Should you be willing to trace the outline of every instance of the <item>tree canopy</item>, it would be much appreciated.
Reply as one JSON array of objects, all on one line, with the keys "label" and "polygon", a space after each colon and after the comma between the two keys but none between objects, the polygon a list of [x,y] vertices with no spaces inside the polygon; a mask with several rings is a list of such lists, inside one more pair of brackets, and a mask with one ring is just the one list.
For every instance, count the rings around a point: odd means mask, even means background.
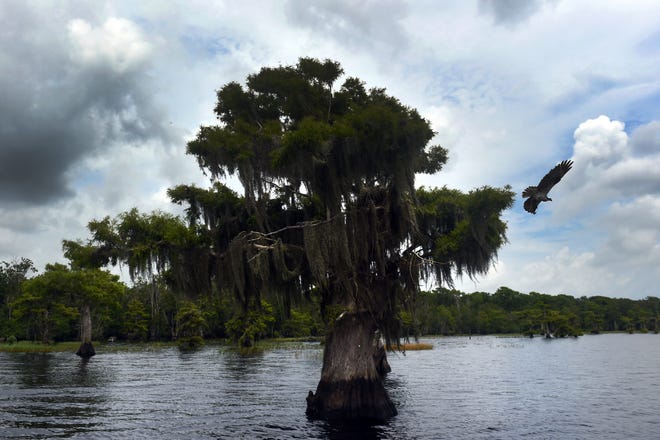
[{"label": "tree canopy", "polygon": [[[199,232],[206,252],[197,253],[197,267],[209,268],[208,274],[198,270],[185,272],[191,276],[207,276],[221,289],[232,291],[245,309],[259,306],[263,292],[277,292],[286,297],[319,292],[323,311],[331,305],[371,314],[387,337],[398,335],[399,310],[413,303],[421,277],[451,286],[456,275],[472,276],[486,272],[506,238],[506,225],[499,217],[514,201],[510,188],[483,187],[466,193],[445,188],[415,189],[415,174],[439,172],[447,160],[447,151],[439,145],[428,145],[434,135],[429,122],[381,88],[367,89],[361,80],[349,76],[336,88],[344,70],[335,61],[301,58],[296,65],[265,68],[247,77],[245,84],[230,82],[218,90],[215,111],[219,123],[201,127],[195,139],[188,143],[187,152],[196,158],[202,170],[214,181],[209,190],[181,184],[168,192],[174,202],[185,206],[189,226]],[[221,179],[236,175],[242,186],[242,195],[230,190]],[[199,280],[188,280],[189,285],[211,285]]]},{"label": "tree canopy", "polygon": [[13,315],[14,301],[21,295],[22,289],[22,283],[29,278],[32,273],[36,272],[33,262],[26,257],[9,262],[5,261],[0,262],[0,337],[16,334],[16,328],[13,324]]},{"label": "tree canopy", "polygon": [[78,321],[80,314],[80,309],[84,306],[93,305],[97,308],[116,308],[124,290],[124,284],[120,283],[118,277],[100,269],[82,269],[72,270],[61,264],[48,264],[43,274],[38,275],[23,282],[21,295],[14,301],[14,314],[17,319],[25,321],[28,336],[47,342],[57,333],[61,334],[72,328],[72,323]]}]

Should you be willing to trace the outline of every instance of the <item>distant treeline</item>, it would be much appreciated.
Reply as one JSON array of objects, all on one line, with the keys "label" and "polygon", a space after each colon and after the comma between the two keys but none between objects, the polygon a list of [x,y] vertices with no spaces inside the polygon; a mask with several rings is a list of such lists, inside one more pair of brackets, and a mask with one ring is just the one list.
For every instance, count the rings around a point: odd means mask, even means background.
[{"label": "distant treeline", "polygon": [[[326,327],[342,310],[325,310],[325,320],[321,317],[318,299],[313,295],[299,298],[291,307],[278,295],[262,295],[261,310],[245,312],[230,295],[217,293],[192,299],[190,295],[172,289],[165,276],[126,286],[117,277],[99,269],[74,270],[60,264],[48,265],[44,273],[36,275],[31,260],[24,260],[0,263],[0,339],[8,340],[21,339],[43,341],[75,340],[79,337],[81,305],[91,307],[95,340],[105,340],[111,338],[130,341],[171,340],[194,337],[213,338],[228,338],[236,341],[275,337],[306,337],[323,335]],[[533,292],[524,294],[502,286],[493,294],[482,292],[467,293],[442,288],[422,293],[415,304],[402,305],[400,315],[403,336],[514,333],[529,335],[540,334],[566,336],[607,331],[658,332],[658,320],[660,313],[660,298],[653,297],[637,300],[599,296],[575,298],[567,295],[550,295]]]},{"label": "distant treeline", "polygon": [[451,335],[456,334],[495,334],[499,333],[550,334],[557,336],[566,336],[609,331],[646,332],[658,332],[658,320],[660,313],[660,299],[656,297],[649,297],[639,300],[598,296],[576,298],[568,295],[551,295],[534,292],[524,294],[505,287],[500,287],[495,293],[477,292],[468,294],[455,290],[437,289],[432,292],[425,292],[414,308],[414,316],[408,316],[409,331],[414,333]]}]

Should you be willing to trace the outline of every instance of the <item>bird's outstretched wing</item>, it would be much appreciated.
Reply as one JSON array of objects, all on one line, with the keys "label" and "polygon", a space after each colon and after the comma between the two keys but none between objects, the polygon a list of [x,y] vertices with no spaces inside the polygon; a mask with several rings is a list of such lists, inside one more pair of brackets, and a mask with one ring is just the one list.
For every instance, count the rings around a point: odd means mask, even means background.
[{"label": "bird's outstretched wing", "polygon": [[554,185],[556,185],[562,178],[571,168],[574,163],[570,160],[564,160],[557,165],[546,174],[541,180],[537,186],[537,190],[542,193],[547,195]]}]

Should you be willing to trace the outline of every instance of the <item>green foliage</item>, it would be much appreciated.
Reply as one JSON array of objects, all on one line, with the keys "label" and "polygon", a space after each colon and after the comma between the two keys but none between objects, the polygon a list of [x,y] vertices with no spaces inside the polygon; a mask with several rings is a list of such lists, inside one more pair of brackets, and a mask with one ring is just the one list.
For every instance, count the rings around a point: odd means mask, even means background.
[{"label": "green foliage", "polygon": [[204,345],[203,330],[206,326],[206,322],[200,309],[193,302],[185,302],[179,309],[175,317],[177,325],[177,343],[182,350],[192,350],[200,347]]},{"label": "green foliage", "polygon": [[27,258],[22,258],[8,262],[4,261],[0,262],[0,337],[4,337],[17,333],[19,329],[13,312],[14,302],[21,294],[21,284],[30,277],[30,275],[36,272],[32,261]]},{"label": "green foliage", "polygon": [[251,309],[246,312],[241,313],[227,321],[225,325],[228,335],[242,347],[250,347],[254,345],[256,341],[268,335],[273,335],[272,329],[272,325],[275,321],[272,307],[267,301],[261,301],[260,308],[256,309]]},{"label": "green foliage", "polygon": [[[186,204],[187,224],[203,237],[195,257],[183,263],[189,272],[206,270],[207,282],[220,292],[232,292],[242,310],[238,315],[244,320],[248,309],[259,305],[263,295],[284,295],[286,308],[290,309],[295,297],[319,293],[322,314],[336,307],[370,312],[387,338],[397,336],[406,310],[417,294],[420,276],[451,285],[455,273],[472,275],[485,272],[505,240],[506,225],[498,216],[513,203],[513,193],[508,189],[481,188],[466,194],[445,189],[415,190],[415,173],[437,173],[447,160],[447,149],[429,144],[434,134],[428,121],[380,88],[367,89],[358,78],[346,78],[336,91],[334,84],[342,79],[343,70],[337,61],[301,58],[295,66],[266,67],[247,77],[244,85],[233,81],[218,89],[215,111],[220,124],[200,127],[196,138],[187,144],[187,150],[214,182],[209,191],[181,185],[168,192],[174,203]],[[243,196],[231,193],[217,180],[234,174],[243,186]]]},{"label": "green foliage", "polygon": [[[135,208],[119,215],[114,219],[107,217],[103,220],[89,222],[89,227],[92,237],[87,243],[64,241],[65,254],[72,258],[72,264],[82,261],[102,261],[106,264],[126,263],[129,269],[129,275],[136,284],[148,283],[149,337],[155,341],[162,335],[161,328],[166,327],[174,333],[174,316],[176,312],[176,299],[172,300],[169,290],[163,290],[163,283],[174,284],[181,290],[191,293],[207,293],[210,289],[210,281],[208,277],[210,260],[209,252],[200,252],[200,246],[209,238],[194,224],[187,226],[182,219],[172,215],[156,211],[149,214],[141,213]],[[193,187],[189,188],[182,187],[174,192],[180,197],[201,196]],[[140,324],[130,331],[132,338],[141,337]],[[189,210],[191,216],[195,213],[193,205]]]},{"label": "green foliage", "polygon": [[[660,315],[660,298],[650,297],[636,301],[629,299],[597,296],[576,298],[566,295],[548,295],[535,292],[524,294],[502,286],[492,294],[485,292],[465,293],[444,288],[420,293],[413,304],[402,305],[398,316],[402,335],[439,334],[521,333],[527,335],[550,333],[559,337],[607,331],[657,332]],[[56,341],[77,339],[79,329],[79,309],[87,303],[93,311],[95,338],[103,340],[111,336],[130,341],[148,340],[150,324],[154,319],[149,312],[151,305],[152,283],[139,282],[130,288],[125,288],[115,275],[98,269],[72,269],[60,264],[48,265],[43,274],[27,278],[32,266],[11,263],[0,266],[6,276],[8,268],[22,281],[15,299],[10,304],[14,331],[5,334],[5,341],[10,343],[17,338],[42,341],[47,344]],[[264,294],[259,308],[249,307],[245,310],[229,296],[216,294],[202,296],[194,302],[157,277],[162,303],[159,313],[156,339],[176,339],[183,350],[198,347],[205,337],[229,337],[243,346],[252,346],[258,339],[277,336],[307,337],[321,334],[329,329],[340,314],[347,310],[346,306],[332,304],[325,307],[323,317],[318,312],[318,300],[310,301],[300,298],[287,305],[288,296],[275,293]]]},{"label": "green foliage", "polygon": [[415,313],[423,334],[480,334],[519,333],[530,335],[549,333],[557,337],[574,336],[586,333],[598,333],[602,331],[619,331],[642,332],[657,328],[658,298],[650,297],[638,301],[622,298],[590,297],[575,298],[567,295],[548,295],[535,292],[524,294],[505,287],[501,287],[494,293],[476,292],[469,294],[441,288],[431,292],[424,292],[418,299]]},{"label": "green foliage", "polygon": [[177,340],[177,344],[181,350],[194,350],[199,348],[204,345],[204,338],[198,335],[194,336],[189,336],[180,338]]},{"label": "green foliage", "polygon": [[[487,271],[498,250],[506,241],[506,225],[499,217],[514,201],[510,188],[483,187],[466,194],[453,189],[415,189],[415,174],[439,172],[448,158],[447,149],[429,143],[434,135],[429,122],[381,88],[367,89],[361,80],[349,77],[342,80],[343,70],[337,61],[301,58],[295,66],[266,67],[247,77],[244,85],[233,81],[218,89],[215,111],[219,124],[202,127],[186,148],[213,182],[208,190],[182,184],[167,191],[172,201],[185,207],[185,220],[159,212],[144,214],[135,209],[90,223],[91,240],[63,242],[64,251],[75,270],[125,262],[140,294],[123,303],[130,312],[122,327],[113,326],[130,338],[143,338],[144,311],[134,301],[141,301],[149,315],[149,338],[175,337],[187,303],[183,298],[196,298],[211,334],[226,334],[247,346],[266,333],[300,334],[319,331],[318,314],[309,310],[291,310],[304,298],[311,299],[331,326],[333,309],[369,312],[387,339],[420,329],[411,311],[419,292],[420,277],[451,286],[454,274],[471,276]],[[218,180],[234,174],[243,186],[243,194],[237,194]],[[473,324],[490,328],[503,319],[493,310]],[[457,317],[444,316],[437,320],[445,333],[456,326]],[[278,305],[274,322],[264,304],[267,299]],[[226,293],[232,295],[236,304],[227,304]],[[223,331],[217,321],[227,321]]]},{"label": "green foliage", "polygon": [[206,325],[206,323],[202,313],[198,307],[193,302],[187,302],[182,306],[180,307],[175,317],[177,324],[178,335],[182,337],[203,336],[203,330]]},{"label": "green foliage", "polygon": [[[26,339],[35,339],[45,342],[55,338],[75,339],[75,326],[80,316],[80,309],[84,306],[94,306],[96,312],[101,315],[107,315],[110,309],[116,309],[124,292],[124,285],[118,281],[118,277],[100,269],[80,269],[72,270],[61,264],[47,265],[44,273],[22,283],[22,292],[13,304],[16,319],[25,328]],[[108,322],[101,317],[100,323]]]},{"label": "green foliage", "polygon": [[228,338],[225,328],[225,323],[233,316],[235,307],[234,302],[230,296],[211,295],[200,298],[197,303],[206,324],[205,329],[205,335],[211,338]]},{"label": "green foliage", "polygon": [[514,194],[509,186],[499,189],[486,186],[466,193],[445,188],[428,190],[421,187],[417,192],[419,203],[417,207],[417,222],[426,256],[439,263],[433,267],[435,277],[451,287],[453,283],[454,270],[458,276],[466,272],[469,277],[487,272],[493,259],[497,256],[497,251],[506,241],[506,224],[500,217],[502,211],[512,206]]},{"label": "green foliage", "polygon": [[[62,265],[56,264],[47,266],[44,273],[24,282],[21,295],[13,302],[15,318],[24,326],[26,339],[37,340],[46,343],[53,339],[56,333],[60,333],[67,328],[71,328],[72,324],[77,321],[79,314],[77,308],[67,301],[73,292],[74,283],[66,267]],[[65,336],[71,339],[76,337],[72,335]]]},{"label": "green foliage", "polygon": [[[169,272],[172,278],[188,278],[182,274],[181,266],[195,249],[201,237],[196,234],[194,228],[187,227],[181,219],[175,216],[157,211],[148,214],[142,213],[134,208],[126,212],[120,214],[114,219],[107,217],[100,221],[91,221],[88,226],[92,235],[91,239],[86,243],[70,241],[64,241],[63,245],[66,256],[70,258],[74,267],[82,265],[86,266],[97,263],[116,265],[119,261],[127,264],[130,277],[135,281],[145,280],[153,281],[155,276]],[[179,192],[185,192],[183,188]]]},{"label": "green foliage", "polygon": [[47,343],[21,340],[5,345],[0,344],[0,352],[31,353],[45,353],[66,352],[73,353],[79,346],[81,342],[56,342],[50,341]]},{"label": "green foliage", "polygon": [[293,308],[290,312],[290,317],[284,321],[281,327],[281,336],[288,337],[304,337],[312,335],[317,332],[316,328],[317,324],[312,316],[309,312],[299,311]]},{"label": "green foliage", "polygon": [[406,337],[411,336],[417,336],[418,334],[415,328],[415,323],[414,318],[412,313],[406,310],[401,310],[399,313],[399,318],[401,330],[402,335]]},{"label": "green foliage", "polygon": [[136,298],[129,300],[126,305],[123,322],[122,331],[126,338],[131,341],[142,341],[147,339],[148,334],[149,314],[146,305]]}]

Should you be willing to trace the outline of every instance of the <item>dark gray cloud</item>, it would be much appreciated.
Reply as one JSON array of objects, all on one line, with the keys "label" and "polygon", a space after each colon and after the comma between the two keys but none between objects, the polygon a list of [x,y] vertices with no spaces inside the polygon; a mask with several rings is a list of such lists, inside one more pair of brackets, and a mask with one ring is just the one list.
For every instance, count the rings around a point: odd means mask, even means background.
[{"label": "dark gray cloud", "polygon": [[[127,47],[116,47],[112,53],[104,53],[102,44],[94,45],[94,40],[126,37],[128,22],[120,21],[101,23],[87,22],[61,12],[52,14],[15,2],[0,2],[1,31],[0,44],[2,48],[0,78],[0,116],[0,203],[41,204],[73,195],[75,190],[70,182],[72,169],[84,159],[107,153],[119,143],[139,143],[154,138],[169,142],[168,126],[153,103],[147,71],[145,44],[140,52],[127,41],[117,41]],[[76,22],[79,28],[71,27]]]},{"label": "dark gray cloud", "polygon": [[497,25],[513,26],[526,20],[537,12],[546,4],[556,2],[556,0],[479,0],[479,12],[492,16]]}]

